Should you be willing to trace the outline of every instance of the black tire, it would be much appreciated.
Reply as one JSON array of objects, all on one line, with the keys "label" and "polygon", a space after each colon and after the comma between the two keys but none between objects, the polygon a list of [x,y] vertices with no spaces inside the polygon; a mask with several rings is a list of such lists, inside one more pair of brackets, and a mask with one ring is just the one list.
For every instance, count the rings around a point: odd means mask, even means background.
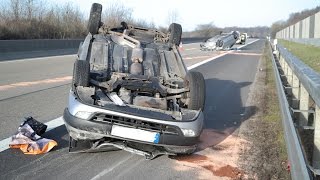
[{"label": "black tire", "polygon": [[90,65],[88,61],[78,60],[76,60],[74,64],[73,74],[72,83],[72,90],[75,90],[75,87],[78,86],[82,86],[87,87],[89,86],[90,74]]},{"label": "black tire", "polygon": [[169,38],[169,43],[173,44],[177,46],[179,46],[181,41],[182,30],[182,26],[181,25],[176,23],[171,23],[173,24],[170,24],[168,31],[170,35]]},{"label": "black tire", "polygon": [[238,39],[240,36],[238,32],[235,31],[232,33],[234,37],[234,39]]},{"label": "black tire", "polygon": [[203,76],[200,72],[196,72],[192,71],[187,73],[184,83],[185,83],[185,86],[189,87],[190,91],[187,94],[188,101],[187,105],[188,109],[199,110],[204,110],[205,98],[206,93],[205,90],[205,81]]},{"label": "black tire", "polygon": [[90,15],[88,23],[88,31],[92,34],[97,34],[99,29],[101,25],[101,17],[102,9],[102,5],[97,3],[93,3],[91,8]]}]

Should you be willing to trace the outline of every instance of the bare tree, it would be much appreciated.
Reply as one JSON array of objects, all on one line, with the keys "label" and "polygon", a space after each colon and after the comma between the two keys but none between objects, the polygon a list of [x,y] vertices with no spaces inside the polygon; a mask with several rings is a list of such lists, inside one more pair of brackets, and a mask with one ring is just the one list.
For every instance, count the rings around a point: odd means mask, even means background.
[{"label": "bare tree", "polygon": [[122,21],[124,21],[128,23],[132,23],[133,21],[132,14],[133,10],[132,9],[127,7],[121,3],[114,2],[114,3],[109,4],[104,11],[103,18],[104,23],[111,27],[119,26]]},{"label": "bare tree", "polygon": [[22,8],[21,0],[10,0],[10,6],[11,4],[10,9],[11,13],[12,13],[15,20],[19,20],[21,14]]},{"label": "bare tree", "polygon": [[195,30],[198,34],[198,36],[203,37],[209,38],[210,37],[215,35],[219,33],[220,29],[215,26],[213,22],[211,22],[207,24],[203,24],[197,25],[196,30]]},{"label": "bare tree", "polygon": [[170,10],[169,12],[168,10],[167,19],[167,24],[170,25],[171,23],[175,23],[179,21],[180,20],[180,16],[179,15],[178,10]]},{"label": "bare tree", "polygon": [[277,32],[284,28],[286,26],[286,22],[284,21],[278,21],[272,24],[270,29],[271,33],[271,38],[275,38]]},{"label": "bare tree", "polygon": [[[49,38],[47,39],[76,38],[83,37],[87,34],[86,23],[87,17],[84,17],[77,6],[71,3],[67,3],[62,5],[48,5],[49,0],[1,0],[0,9],[0,39],[26,39]],[[155,27],[154,23],[146,21],[143,19],[135,19],[131,16],[133,11],[134,10],[116,2],[107,7],[103,15],[104,22],[111,26],[119,26],[121,21],[125,21],[131,24],[144,27]]]}]

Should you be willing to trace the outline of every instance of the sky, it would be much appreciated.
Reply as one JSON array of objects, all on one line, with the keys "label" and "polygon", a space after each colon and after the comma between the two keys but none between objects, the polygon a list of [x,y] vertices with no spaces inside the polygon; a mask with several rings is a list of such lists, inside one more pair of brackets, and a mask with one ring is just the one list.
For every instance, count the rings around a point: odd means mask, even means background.
[{"label": "sky", "polygon": [[285,20],[289,17],[290,13],[297,12],[306,9],[310,9],[320,5],[320,0],[161,0],[159,1],[149,0],[82,0],[55,0],[54,2],[59,3],[70,2],[79,7],[82,12],[87,16],[89,15],[91,4],[95,2],[101,4],[106,8],[110,3],[119,2],[125,5],[125,6],[133,9],[133,16],[138,19],[143,19],[149,22],[153,21],[156,26],[168,26],[168,16],[169,12],[175,11],[178,16],[178,21],[182,26],[184,30],[189,31],[193,30],[198,24],[203,24],[212,23],[219,27],[224,27],[237,26],[242,27],[265,26],[269,26],[274,22],[280,20]]}]

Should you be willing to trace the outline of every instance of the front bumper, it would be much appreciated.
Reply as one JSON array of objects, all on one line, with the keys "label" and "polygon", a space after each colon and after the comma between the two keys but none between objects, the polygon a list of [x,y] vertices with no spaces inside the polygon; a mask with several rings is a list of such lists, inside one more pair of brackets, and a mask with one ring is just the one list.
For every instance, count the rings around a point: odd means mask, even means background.
[{"label": "front bumper", "polygon": [[[70,93],[69,98],[69,107],[65,109],[63,117],[67,129],[71,137],[76,140],[96,140],[101,139],[106,137],[118,140],[142,143],[146,144],[157,145],[155,146],[174,147],[178,146],[183,147],[191,147],[196,145],[197,143],[203,127],[203,113],[200,111],[195,118],[191,121],[177,121],[179,120],[172,121],[157,119],[148,118],[140,116],[135,116],[128,114],[109,111],[111,110],[105,111],[104,109],[86,105],[78,101],[73,94]],[[151,131],[159,133],[159,138],[156,143],[152,142],[146,142],[134,139],[120,137],[111,135],[112,128],[114,125],[127,127],[132,128],[141,128],[148,131],[148,127],[152,126],[158,129],[152,128],[149,130]],[[95,108],[95,113],[87,119],[82,119],[77,117],[72,113],[76,113],[77,109],[83,110],[84,109],[88,110],[91,108]],[[195,132],[193,137],[185,137],[181,129],[189,129]],[[138,125],[145,124],[149,126],[137,127],[137,124],[132,125],[127,123],[129,118],[131,118],[135,121],[139,121],[141,123]],[[119,120],[122,116],[126,120],[125,123]],[[105,119],[101,120],[101,114]],[[100,118],[100,122],[96,120]]]}]

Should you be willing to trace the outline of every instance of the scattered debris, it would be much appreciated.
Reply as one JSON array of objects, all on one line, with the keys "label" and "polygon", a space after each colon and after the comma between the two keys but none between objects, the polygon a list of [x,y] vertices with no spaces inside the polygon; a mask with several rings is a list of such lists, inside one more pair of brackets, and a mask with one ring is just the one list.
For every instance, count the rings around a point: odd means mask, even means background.
[{"label": "scattered debris", "polygon": [[44,134],[47,128],[47,127],[44,123],[39,122],[32,117],[27,117],[29,118],[25,118],[24,122],[20,125],[16,134],[12,136],[12,140],[9,144],[10,148],[15,148],[19,149],[25,154],[41,154],[49,152],[53,147],[57,146],[57,142],[53,140],[44,138],[40,136],[40,135]]}]

